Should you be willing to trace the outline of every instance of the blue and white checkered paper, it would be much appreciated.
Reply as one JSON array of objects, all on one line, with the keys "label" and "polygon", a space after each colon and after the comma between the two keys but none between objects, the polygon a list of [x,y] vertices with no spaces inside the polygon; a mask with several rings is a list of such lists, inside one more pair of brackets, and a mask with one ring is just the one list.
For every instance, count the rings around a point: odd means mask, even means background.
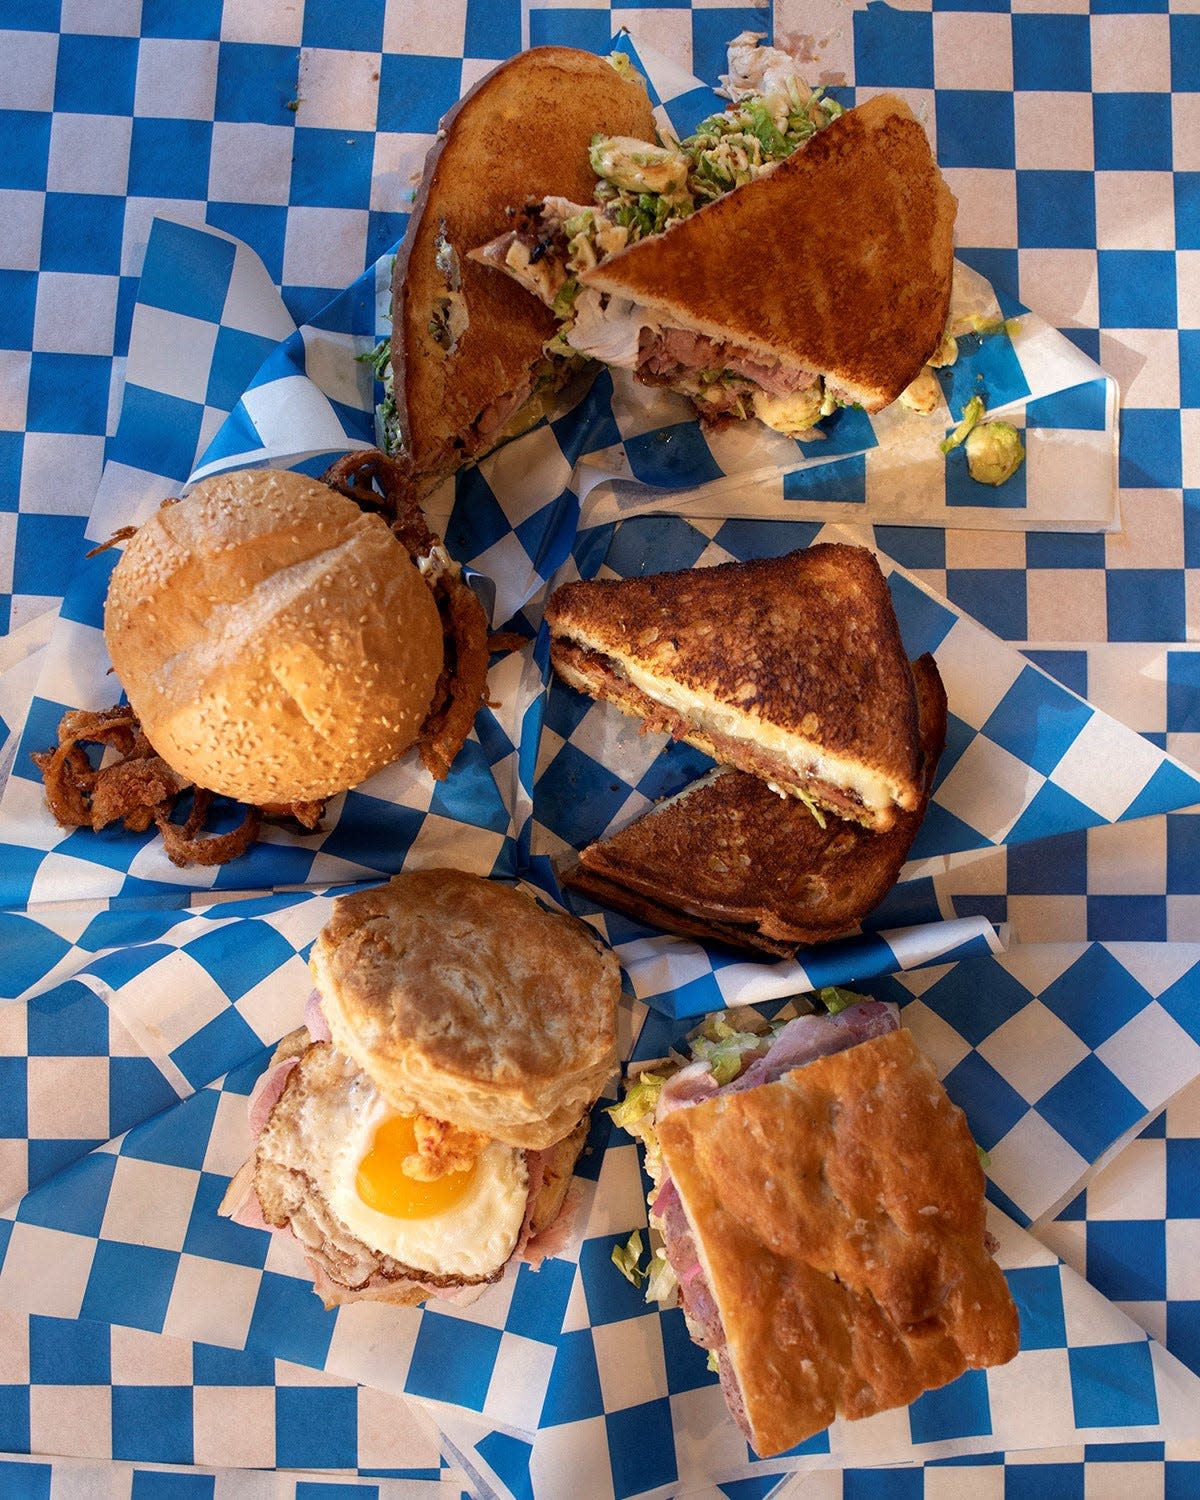
[{"label": "blue and white checkered paper", "polygon": [[[993,1158],[992,1174],[1008,1212],[991,1217],[1023,1321],[1022,1353],[1010,1367],[973,1374],[895,1414],[834,1428],[782,1460],[755,1461],[728,1418],[702,1353],[688,1342],[680,1314],[651,1312],[610,1263],[610,1249],[644,1221],[644,1183],[634,1145],[600,1112],[579,1170],[584,1194],[583,1240],[567,1258],[518,1273],[466,1310],[320,1309],[294,1244],[220,1220],[215,1211],[228,1179],[250,1150],[245,1099],[268,1054],[259,1040],[298,1022],[309,984],[299,954],[329,913],[327,897],[301,893],[190,913],[128,913],[97,919],[128,940],[128,974],[101,965],[89,982],[165,1075],[172,1068],[181,1098],[165,1106],[114,1076],[112,1106],[129,1122],[125,1134],[91,1149],[82,1140],[0,1216],[0,1304],[30,1315],[107,1322],[288,1359],[427,1402],[446,1431],[510,1484],[514,1461],[537,1473],[540,1493],[562,1493],[568,1473],[591,1494],[670,1494],[699,1481],[722,1483],[795,1468],[896,1463],[964,1453],[1096,1442],[1159,1441],[1199,1436],[1198,1380],[1014,1222],[1032,1217],[1048,1199],[1067,1196],[1118,1141],[1200,1069],[1200,950],[1165,952],[1157,945],[1038,950],[968,962],[872,987],[895,999]],[[623,1009],[623,1051],[639,1059],[657,1056],[678,1039],[681,1025],[632,1001]],[[1008,1092],[1029,1102],[1001,1134],[998,1101]],[[31,1018],[55,1016],[60,995],[30,1002]],[[59,1082],[79,1082],[78,1059],[68,1059]],[[484,1439],[469,1414],[494,1430]],[[204,1076],[236,1060],[226,1077]]]}]

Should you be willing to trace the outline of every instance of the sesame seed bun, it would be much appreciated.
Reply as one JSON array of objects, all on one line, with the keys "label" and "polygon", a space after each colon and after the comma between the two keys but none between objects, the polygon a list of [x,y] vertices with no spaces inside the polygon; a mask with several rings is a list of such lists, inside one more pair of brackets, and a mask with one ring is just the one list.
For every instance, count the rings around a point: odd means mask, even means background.
[{"label": "sesame seed bun", "polygon": [[320,800],[360,783],[413,745],[429,709],[443,661],[443,635],[436,602],[408,554],[383,521],[313,478],[285,471],[246,470],[204,480],[183,500],[165,505],[132,536],[110,582],[105,612],[105,639],[118,677],[153,747],[172,768],[199,786],[254,804]]}]

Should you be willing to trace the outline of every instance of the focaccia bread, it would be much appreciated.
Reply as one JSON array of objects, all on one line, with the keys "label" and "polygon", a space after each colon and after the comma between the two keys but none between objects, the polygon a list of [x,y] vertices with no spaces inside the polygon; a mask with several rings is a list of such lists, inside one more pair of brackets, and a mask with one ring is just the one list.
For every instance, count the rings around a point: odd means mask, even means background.
[{"label": "focaccia bread", "polygon": [[396,1109],[422,1111],[516,1146],[543,1150],[567,1135],[587,1111],[616,1067],[616,1013],[621,981],[616,959],[583,922],[545,909],[514,887],[444,867],[402,874],[382,886],[340,897],[312,952],[311,963],[334,1044],[372,1077]]},{"label": "focaccia bread", "polygon": [[1007,1362],[1018,1350],[1018,1320],[1004,1277],[986,1247],[982,1168],[966,1122],[906,1030],[900,1029],[808,1063],[773,1082],[672,1111],[656,1123],[663,1157],[678,1192],[721,1320],[749,1439],[760,1457],[780,1453],[826,1427],[836,1417],[861,1418],[902,1405],[972,1369]]}]

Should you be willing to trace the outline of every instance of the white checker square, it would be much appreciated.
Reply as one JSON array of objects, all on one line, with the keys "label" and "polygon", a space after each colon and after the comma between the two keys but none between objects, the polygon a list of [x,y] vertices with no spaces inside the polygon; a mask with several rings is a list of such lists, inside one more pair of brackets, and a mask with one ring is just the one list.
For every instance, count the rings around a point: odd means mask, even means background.
[{"label": "white checker square", "polygon": [[271,4],[265,6],[261,0],[223,0],[220,24],[221,41],[254,42],[285,46],[299,46],[302,34],[303,6]]},{"label": "white checker square", "polygon": [[110,1137],[109,1114],[109,1070],[107,1057],[86,1057],[70,1058],[30,1056],[27,1065],[28,1097],[28,1132],[31,1139],[43,1139],[107,1141]]},{"label": "white checker square", "polygon": [[[931,1466],[924,1469],[922,1500],[962,1500],[966,1489],[963,1473],[953,1466],[941,1468]],[[970,1500],[1004,1500],[1006,1484],[1005,1476],[1006,1470],[1004,1465],[980,1466],[970,1469],[969,1488]]]},{"label": "white checker square", "polygon": [[164,217],[199,228],[205,228],[205,204],[198,200],[179,199],[132,196],[126,200],[121,252],[120,273],[124,276],[141,276],[148,242],[154,218]]},{"label": "white checker square", "polygon": [[602,1415],[589,1419],[566,1423],[541,1430],[533,1447],[529,1470],[532,1494],[552,1495],[560,1489],[563,1475],[586,1475],[588,1479],[588,1500],[613,1500],[612,1469],[606,1422]]},{"label": "white checker square", "polygon": [[954,815],[995,843],[1000,843],[1043,784],[1044,778],[1001,747],[981,735],[972,740],[944,780],[937,793],[936,801]]},{"label": "white checker square", "polygon": [[143,37],[139,43],[134,112],[137,116],[211,121],[214,115],[219,47],[217,41]]},{"label": "white checker square", "polygon": [[[645,46],[663,56],[668,57],[690,70],[692,47],[692,21],[690,9],[648,7],[622,13],[621,20],[627,20],[631,36],[636,47]],[[776,44],[790,50],[789,41],[778,32],[779,15],[776,10]],[[804,76],[814,85],[817,81],[810,67]]]},{"label": "white checker square", "polygon": [[24,1315],[14,1311],[0,1310],[0,1383],[7,1385],[27,1385],[30,1379],[29,1358],[29,1321]]},{"label": "white checker square", "polygon": [[1176,171],[1200,171],[1200,93],[1190,92],[1176,92],[1171,96],[1173,165]]},{"label": "white checker square", "polygon": [[209,195],[213,201],[282,206],[289,202],[291,159],[295,141],[294,130],[289,126],[250,122],[216,121],[213,126],[210,154]]},{"label": "white checker square", "polygon": [[25,426],[31,358],[29,352],[0,350],[0,430],[21,431]]},{"label": "white checker square", "polygon": [[118,1157],[100,1231],[105,1239],[177,1251],[181,1249],[194,1203],[199,1175],[194,1171],[128,1157]]},{"label": "white checker square", "polygon": [[[1027,628],[1032,640],[1064,643],[1085,643],[1103,639],[1107,632],[1107,598],[1105,576],[1102,570],[1036,568],[1028,571],[1026,578],[1027,602]],[[1062,433],[1052,437],[1037,429],[1026,433],[1027,448],[1039,447],[1038,460],[1046,460],[1047,468],[1060,470],[1060,481],[1070,485],[1073,474],[1070,441],[1057,442]],[[1044,437],[1048,441],[1035,443]]]},{"label": "white checker square", "polygon": [[1107,249],[1175,249],[1174,191],[1172,173],[1163,171],[1105,171],[1095,173],[1096,225],[1097,243]]},{"label": "white checker square", "polygon": [[590,1238],[611,1234],[627,1234],[646,1222],[646,1206],[639,1165],[638,1148],[634,1142],[625,1143],[623,1138],[618,1138],[621,1143],[609,1146],[601,1160],[593,1207],[585,1228]]},{"label": "white checker square", "polygon": [[111,995],[110,1006],[148,1055],[157,1060],[167,1059],[172,1051],[225,1011],[228,1001],[208,973],[185,952],[174,950],[164,955],[140,973],[129,978]]},{"label": "white checker square", "polygon": [[1120,1339],[1129,1340],[1133,1332],[1124,1318],[1081,1277],[1064,1273],[1062,1279],[1063,1307],[1067,1347],[1095,1347],[1110,1344]]},{"label": "white checker square", "polygon": [[249,1123],[246,1098],[241,1095],[223,1091],[218,1093],[214,1118],[206,1146],[203,1165],[205,1171],[232,1178],[253,1151],[253,1144]]},{"label": "white checker square", "polygon": [[535,1426],[548,1389],[555,1351],[553,1346],[505,1331],[502,1336],[488,1391],[485,1398],[483,1416],[500,1426],[514,1426],[525,1431]]},{"label": "white checker square", "polygon": [[1031,1218],[1036,1218],[1058,1203],[1073,1189],[1087,1169],[1088,1163],[1040,1116],[1031,1110],[997,1143],[989,1149],[988,1177]]},{"label": "white checker square", "polygon": [[33,340],[34,350],[66,353],[109,354],[113,347],[119,280],[116,276],[46,271],[38,280]]},{"label": "white checker square", "polygon": [[1092,171],[1094,167],[1094,129],[1091,94],[1082,92],[1065,92],[1021,91],[1014,96],[1014,110],[1016,160],[1022,169]]},{"label": "white checker square", "polygon": [[325,1364],[330,1370],[353,1367],[356,1378],[369,1387],[396,1395],[400,1394],[406,1381],[418,1330],[423,1315],[414,1309],[400,1309],[380,1304],[361,1302],[342,1307],[339,1311]]},{"label": "white checker square", "polygon": [[933,13],[934,74],[939,88],[961,90],[1000,90],[1011,93],[1013,89],[1012,40],[1011,17],[1006,13],[940,11]]},{"label": "white checker square", "polygon": [[1172,1100],[1167,1110],[1167,1124],[1169,1137],[1173,1139],[1192,1137],[1200,1137],[1200,1078],[1190,1085]]},{"label": "white checker square", "polygon": [[140,30],[142,6],[141,0],[62,0],[60,25],[62,33],[76,33],[90,35],[110,35],[136,37]]},{"label": "white checker square", "polygon": [[946,567],[953,570],[976,569],[1024,569],[1026,564],[1026,545],[1024,535],[1018,532],[961,530],[948,532],[945,541]]},{"label": "white checker square", "polygon": [[324,208],[297,206],[288,210],[282,278],[289,285],[336,288],[348,286],[363,271],[363,248],[366,242],[368,210]]},{"label": "white checker square", "polygon": [[[105,898],[119,895],[124,883],[123,873],[116,869],[106,873],[87,860],[50,851],[41,862],[31,885],[29,904],[67,900],[78,900],[80,891],[87,890],[89,898]],[[46,829],[47,843],[56,842],[62,831]],[[7,804],[6,811],[10,811],[18,804],[15,800]],[[36,792],[41,789],[29,784]]]},{"label": "white checker square", "polygon": [[304,960],[297,956],[290,959],[239,998],[236,1011],[264,1043],[273,1043],[298,1023],[296,1015],[298,997],[305,995],[311,986],[311,978]]},{"label": "white checker square", "polygon": [[651,1314],[593,1327],[592,1333],[604,1410],[609,1412],[660,1399],[667,1394],[668,1389],[659,1315]]},{"label": "white checker square", "polygon": [[17,1221],[13,1226],[0,1277],[0,1287],[17,1302],[24,1313],[71,1319],[78,1318],[96,1247],[95,1239]]},{"label": "white checker square", "polygon": [[[68,1387],[34,1384],[29,1391],[29,1436],[31,1449],[37,1453],[86,1458],[96,1456],[98,1440],[104,1451],[111,1441],[112,1421],[112,1390],[110,1385],[72,1385]],[[55,1481],[54,1493],[59,1489]],[[60,1472],[63,1466],[55,1465]]]},{"label": "white checker square", "polygon": [[275,1440],[275,1387],[242,1387],[196,1386],[192,1394],[193,1461],[196,1465],[245,1469],[274,1469],[276,1463]]},{"label": "white checker square", "polygon": [[[571,475],[571,467],[560,448],[552,428],[544,424],[530,431],[519,444],[509,443],[483,459],[479,465],[480,472],[492,490],[511,525],[515,527],[528,519],[544,506],[547,495],[556,495],[568,486]],[[539,484],[535,487],[528,484],[531,470],[539,475]]]},{"label": "white checker square", "polygon": [[1097,1056],[1136,1098],[1152,1111],[1161,1108],[1171,1096],[1200,1075],[1200,1047],[1157,1001],[1153,1001],[1096,1050]]},{"label": "white checker square", "polygon": [[978,1052],[1027,1102],[1034,1103],[1040,1099],[1088,1055],[1088,1046],[1039,1000],[1033,1000],[978,1045]]},{"label": "white checker square", "polygon": [[22,459],[20,508],[23,513],[70,515],[87,515],[103,468],[105,438],[95,435],[28,432],[25,437]]},{"label": "white checker square", "polygon": [[[0,1203],[11,1204],[24,1195],[29,1188],[28,1147],[26,1140],[6,1137],[0,1140]],[[3,1357],[0,1347],[0,1362]]]},{"label": "white checker square", "polygon": [[378,53],[322,47],[303,49],[300,56],[299,97],[303,102],[303,121],[305,126],[345,131],[372,132],[377,118],[380,83],[380,58]]},{"label": "white checker square", "polygon": [[143,1329],[114,1324],[110,1326],[111,1384],[118,1385],[189,1386],[193,1377],[192,1352],[189,1344],[180,1340],[166,1338]]},{"label": "white checker square", "polygon": [[[967,244],[983,244],[1005,248],[1016,248],[1019,242],[1015,174],[1009,170],[946,167],[942,174],[959,202],[954,231],[960,242]],[[965,13],[969,19],[977,19],[977,12]]]},{"label": "white checker square", "polygon": [[[235,1348],[243,1347],[251,1322],[261,1278],[256,1268],[234,1265],[186,1253],[180,1255],[162,1331],[167,1336]],[[272,1241],[282,1237],[273,1234]]]},{"label": "white checker square", "polygon": [[1167,896],[1167,941],[1173,944],[1183,942],[1194,942],[1200,930],[1200,896]]},{"label": "white checker square", "polygon": [[[1174,330],[1146,329],[1123,329],[1119,331],[1100,330],[1100,364],[1118,382],[1124,406],[1131,407],[1178,407],[1180,401],[1178,339]],[[1136,519],[1137,506],[1126,504],[1126,519]]]},{"label": "white checker square", "polygon": [[1200,1301],[1200,1257],[1195,1254],[1195,1237],[1199,1226],[1196,1220],[1173,1219],[1166,1222],[1167,1275],[1166,1280],[1167,1299],[1171,1301]]},{"label": "white checker square", "polygon": [[997,650],[991,637],[967,617],[959,617],[937,650],[938,663],[953,714],[975,729],[980,729],[1020,675],[1025,665],[1019,657],[1009,651]]},{"label": "white checker square", "polygon": [[1140,1138],[1133,1140],[1089,1183],[1087,1193],[1087,1219],[1108,1221],[1166,1219],[1165,1140]]},{"label": "white checker square", "polygon": [[[1149,1500],[1164,1500],[1165,1467],[1145,1461],[1117,1462],[1087,1463],[1085,1467],[1085,1500]],[[1166,1317],[1161,1304],[1135,1303],[1117,1304],[1152,1336],[1161,1340],[1164,1329],[1150,1325],[1159,1320],[1154,1317],[1155,1308]]]},{"label": "white checker square", "polygon": [[4,66],[0,73],[0,108],[30,111],[51,111],[54,104],[58,36],[55,32],[32,30],[0,30],[0,54],[4,59]]},{"label": "white checker square", "polygon": [[1090,0],[1013,0],[1013,13],[1089,14]]},{"label": "white checker square", "polygon": [[57,112],[52,116],[47,175],[47,191],[93,194],[125,195],[128,183],[129,154],[132,136],[132,120],[128,117]]},{"label": "white checker square", "polygon": [[1162,761],[1162,753],[1152,744],[1106,716],[1095,712],[1084,726],[1051,774],[1052,782],[1112,822],[1120,817],[1144,788]]},{"label": "white checker square", "polygon": [[341,404],[367,410],[372,407],[370,367],[358,359],[359,353],[369,352],[370,345],[364,345],[361,336],[309,328],[302,330],[304,349],[304,365],[309,378],[324,396]]},{"label": "white checker square", "polygon": [[[1190,489],[1200,487],[1200,410],[1188,408],[1180,413],[1182,456],[1182,475],[1184,487]],[[1196,639],[1197,622],[1200,618],[1200,610],[1193,608],[1189,616],[1189,639]]]},{"label": "white checker square", "polygon": [[1087,830],[1087,882],[1089,895],[1133,896],[1138,894],[1163,895],[1166,887],[1166,824],[1164,818],[1144,819]]},{"label": "white checker square", "polygon": [[408,1401],[362,1386],[358,1390],[357,1464],[363,1470],[395,1468],[397,1454],[403,1454],[406,1467],[426,1467],[437,1470],[440,1463],[440,1453],[432,1431],[418,1419]]},{"label": "white checker square", "polygon": [[378,211],[409,212],[422,176],[425,157],[435,138],[425,133],[378,132],[375,136],[372,178],[370,192],[370,207]]},{"label": "white checker square", "polygon": [[[903,1012],[903,1024],[911,1033],[920,1050],[931,1060],[939,1076],[943,1078],[955,1068],[972,1050],[969,1043],[951,1026],[921,1000],[915,999],[905,1005]],[[917,978],[915,974],[908,979]]]},{"label": "white checker square", "polygon": [[427,56],[462,57],[466,50],[465,39],[467,0],[407,0],[403,6],[387,6],[384,13],[383,51]]},{"label": "white checker square", "polygon": [[1109,643],[1089,649],[1087,671],[1087,698],[1093,705],[1140,732],[1162,732],[1166,722],[1166,658],[1162,645],[1147,643]]},{"label": "white checker square", "polygon": [[[0,220],[4,225],[4,264],[9,270],[38,270],[41,262],[41,242],[45,195],[39,191],[31,191],[6,189],[0,191]],[[6,383],[3,368],[0,366],[0,392]],[[24,426],[24,418],[14,425],[17,429]],[[0,398],[0,419],[3,415],[4,403]]]},{"label": "white checker square", "polygon": [[1094,14],[1091,19],[1092,89],[1094,93],[1121,92],[1169,92],[1171,77],[1171,52],[1169,16],[1165,14]]},{"label": "white checker square", "polygon": [[1019,249],[1018,264],[1021,297],[1025,304],[1036,309],[1043,320],[1055,327],[1096,327],[1099,321],[1098,282],[1095,251],[1086,249]]}]

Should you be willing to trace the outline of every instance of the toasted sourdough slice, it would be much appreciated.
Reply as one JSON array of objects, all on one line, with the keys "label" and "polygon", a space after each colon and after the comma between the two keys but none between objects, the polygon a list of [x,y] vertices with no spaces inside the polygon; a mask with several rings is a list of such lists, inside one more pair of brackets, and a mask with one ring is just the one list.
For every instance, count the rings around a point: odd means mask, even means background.
[{"label": "toasted sourdough slice", "polygon": [[798,799],[781,797],[759,778],[737,770],[718,769],[614,834],[583,849],[576,864],[562,873],[562,884],[653,926],[779,956],[792,956],[798,947],[825,942],[850,931],[892,890],[922,820],[946,736],[946,696],[933,657],[926,654],[913,664],[921,742],[922,797],[914,811],[901,813],[888,833],[873,833],[837,818],[820,823]]},{"label": "toasted sourdough slice", "polygon": [[644,87],[602,58],[568,47],[540,47],[523,52],[490,72],[444,117],[437,142],[426,159],[424,176],[393,271],[393,388],[403,445],[417,475],[440,477],[495,445],[532,393],[547,340],[556,332],[555,315],[513,282],[467,259],[467,251],[503,230],[508,208],[551,193],[590,201],[596,180],[588,162],[588,147],[594,132],[655,139],[652,110]]},{"label": "toasted sourdough slice", "polygon": [[719,1312],[730,1364],[750,1441],[760,1457],[780,1453],[823,1429],[837,1416],[856,1419],[905,1404],[971,1369],[1003,1363],[1016,1355],[1019,1339],[1017,1313],[1002,1273],[986,1247],[983,1173],[964,1115],[948,1098],[931,1063],[902,1028],[808,1063],[771,1082],[675,1110],[656,1121],[662,1155],[681,1200],[706,1280]]},{"label": "toasted sourdough slice", "polygon": [[546,605],[553,666],[564,680],[735,767],[876,831],[891,829],[898,812],[917,809],[921,793],[915,688],[887,585],[871,551],[841,544],[819,544],[784,556],[628,579],[571,583],[557,589]]},{"label": "toasted sourdough slice", "polygon": [[884,94],[848,111],[765,175],[715,200],[661,234],[644,238],[580,275],[586,285],[631,300],[672,323],[823,377],[835,398],[875,411],[895,400],[917,375],[943,335],[950,303],[956,202],[938,169],[923,129],[903,100]]}]

